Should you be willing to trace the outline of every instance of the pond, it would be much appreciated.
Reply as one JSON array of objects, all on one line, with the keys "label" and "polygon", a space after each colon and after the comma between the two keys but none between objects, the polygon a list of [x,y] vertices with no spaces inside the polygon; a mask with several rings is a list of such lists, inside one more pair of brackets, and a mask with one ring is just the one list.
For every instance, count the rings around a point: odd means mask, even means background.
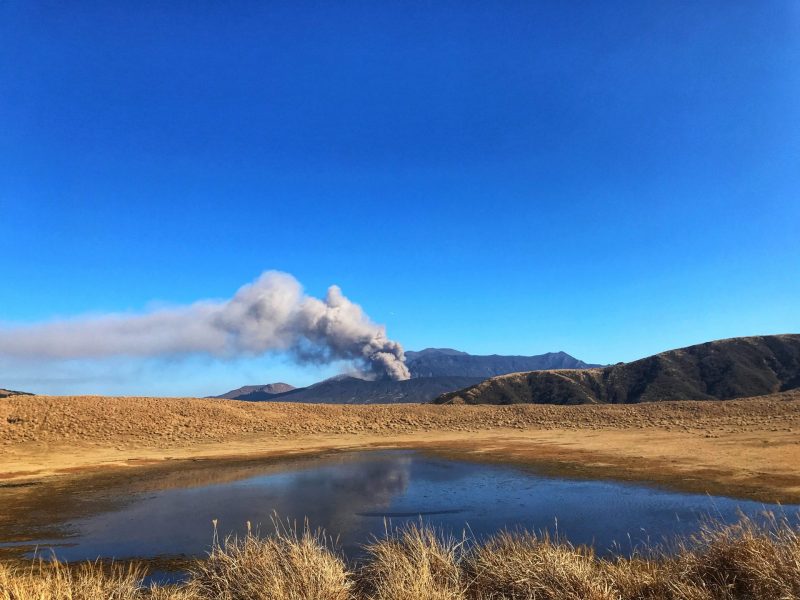
[{"label": "pond", "polygon": [[[610,481],[569,479],[542,475],[530,470],[499,465],[445,459],[410,451],[373,451],[232,467],[220,466],[183,469],[142,482],[130,480],[83,489],[72,489],[54,495],[47,512],[5,517],[22,527],[26,517],[47,522],[36,533],[19,531],[11,536],[6,525],[4,547],[22,546],[49,554],[50,547],[59,558],[69,561],[105,557],[121,559],[204,555],[212,540],[212,520],[217,519],[219,536],[244,533],[248,521],[268,533],[273,513],[302,524],[304,518],[337,538],[345,555],[358,558],[362,544],[385,531],[386,523],[396,526],[421,520],[459,536],[466,527],[478,539],[503,529],[549,530],[577,544],[593,544],[601,554],[611,551],[627,554],[641,543],[694,532],[705,517],[735,522],[741,512],[755,517],[767,510],[794,514],[799,506],[779,506]],[[25,510],[24,502],[16,510]]]}]

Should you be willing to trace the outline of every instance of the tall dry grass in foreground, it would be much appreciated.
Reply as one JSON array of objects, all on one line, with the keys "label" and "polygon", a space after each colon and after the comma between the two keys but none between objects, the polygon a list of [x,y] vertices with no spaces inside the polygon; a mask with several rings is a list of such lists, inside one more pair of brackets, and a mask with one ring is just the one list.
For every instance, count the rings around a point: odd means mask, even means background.
[{"label": "tall dry grass in foreground", "polygon": [[73,568],[57,563],[47,563],[40,560],[26,567],[12,568],[6,565],[0,564],[0,600],[126,600],[140,597],[138,589],[145,572],[136,565],[121,566],[116,564],[107,569],[97,563],[85,563]]},{"label": "tall dry grass in foreground", "polygon": [[388,534],[385,539],[375,541],[367,547],[367,559],[357,574],[359,597],[375,600],[400,600],[413,598],[423,600],[457,600],[465,597],[465,588],[461,565],[462,550],[465,540],[457,541],[451,537],[437,534],[435,529],[412,525]]},{"label": "tall dry grass in foreground", "polygon": [[191,572],[191,580],[187,586],[195,598],[229,600],[296,600],[305,599],[348,600],[353,583],[345,563],[330,548],[327,539],[321,531],[314,532],[306,525],[301,532],[274,519],[275,534],[262,538],[252,534],[248,525],[248,534],[242,539],[230,538],[221,545],[215,544],[207,560],[198,562]]},{"label": "tall dry grass in foreground", "polygon": [[324,536],[306,529],[279,528],[275,535],[262,538],[251,534],[216,545],[207,560],[198,561],[185,585],[147,588],[141,585],[143,572],[135,566],[106,568],[98,564],[85,564],[75,567],[41,562],[19,569],[0,564],[0,600],[517,600],[800,600],[800,527],[784,518],[772,518],[761,525],[745,518],[735,525],[708,525],[695,537],[677,541],[670,553],[653,548],[632,558],[598,558],[590,549],[572,547],[568,542],[528,533],[502,533],[482,544],[448,538],[422,526],[406,527],[368,545],[366,562],[359,566],[347,566]]}]

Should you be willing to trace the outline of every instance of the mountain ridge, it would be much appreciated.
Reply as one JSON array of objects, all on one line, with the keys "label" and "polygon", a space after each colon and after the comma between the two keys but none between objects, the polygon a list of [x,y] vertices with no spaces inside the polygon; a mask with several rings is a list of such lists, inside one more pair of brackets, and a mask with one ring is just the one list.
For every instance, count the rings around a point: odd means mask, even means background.
[{"label": "mountain ridge", "polygon": [[485,378],[516,372],[563,368],[574,368],[581,369],[599,366],[586,363],[562,351],[529,356],[519,355],[474,355],[447,348],[427,348],[421,351],[406,351],[406,363],[413,377],[452,376],[454,375]]},{"label": "mountain ridge", "polygon": [[[272,396],[290,391],[296,389],[295,386],[282,382],[276,382],[274,383],[255,385],[246,385],[217,396],[213,396],[214,398],[259,400],[268,399]],[[249,396],[249,398],[242,398],[245,396]]]},{"label": "mountain ridge", "polygon": [[252,401],[277,401],[323,403],[365,403],[430,402],[441,394],[473,385],[499,372],[506,373],[535,368],[550,368],[563,365],[579,367],[587,364],[563,352],[548,353],[534,356],[474,355],[450,348],[427,348],[420,351],[407,351],[407,364],[412,375],[411,379],[404,381],[393,381],[384,379],[366,380],[344,375],[338,376],[300,388],[274,393],[264,390],[265,386],[245,386],[216,397]]},{"label": "mountain ridge", "polygon": [[388,379],[368,380],[350,376],[339,376],[316,383],[304,388],[299,388],[269,397],[269,401],[312,403],[353,404],[402,403],[426,403],[443,393],[479,383],[482,379],[457,376],[443,376],[423,378],[414,378],[398,381]]},{"label": "mountain ridge", "polygon": [[530,403],[565,404],[608,403],[632,403],[668,400],[723,400],[764,395],[800,387],[800,333],[723,339],[667,351],[631,362],[599,368],[536,371],[508,374],[488,379],[468,388],[443,394],[435,399],[434,403],[499,404]]}]

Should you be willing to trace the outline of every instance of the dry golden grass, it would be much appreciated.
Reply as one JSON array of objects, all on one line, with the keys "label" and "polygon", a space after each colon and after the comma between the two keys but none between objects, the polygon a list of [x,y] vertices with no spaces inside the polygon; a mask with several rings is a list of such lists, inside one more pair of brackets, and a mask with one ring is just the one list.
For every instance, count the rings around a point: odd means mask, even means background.
[{"label": "dry golden grass", "polygon": [[198,562],[191,572],[191,578],[186,587],[195,595],[189,597],[213,600],[348,600],[352,584],[345,563],[331,550],[323,533],[310,531],[307,526],[300,532],[275,520],[275,534],[263,539],[250,533],[241,539],[230,538],[221,545],[215,545],[207,560]]},{"label": "dry golden grass", "polygon": [[745,519],[733,525],[710,524],[692,539],[678,540],[669,553],[654,547],[635,557],[598,558],[590,549],[572,547],[568,542],[526,533],[501,533],[482,545],[446,538],[427,528],[411,525],[369,545],[365,565],[348,567],[321,533],[282,527],[275,535],[263,538],[251,534],[215,547],[207,560],[198,562],[185,585],[147,588],[141,585],[142,570],[136,567],[104,566],[92,563],[75,566],[38,562],[26,568],[14,568],[0,564],[0,600],[554,600],[800,600],[800,528],[786,519],[772,519],[761,525]]},{"label": "dry golden grass", "polygon": [[785,519],[779,520],[773,518],[767,527],[758,527],[751,521],[745,519],[730,527],[719,528],[709,524],[694,541],[700,548],[699,553],[685,549],[678,554],[679,578],[694,582],[699,586],[715,591],[715,598],[765,598],[786,599],[800,597],[800,530],[791,526]]},{"label": "dry golden grass", "polygon": [[696,536],[688,540],[680,540],[675,551],[669,555],[656,553],[649,558],[639,557],[629,560],[605,561],[604,566],[621,599],[662,600],[791,600],[800,598],[800,530],[785,519],[770,517],[765,524],[759,526],[747,519],[726,527],[709,524]]},{"label": "dry golden grass", "polygon": [[411,525],[381,540],[377,540],[367,547],[368,559],[360,571],[358,579],[360,595],[371,600],[457,600],[463,598],[465,588],[460,567],[460,558],[463,542],[436,533],[433,529]]},{"label": "dry golden grass", "polygon": [[138,448],[155,447],[175,448],[187,444],[228,442],[233,438],[257,435],[273,439],[294,438],[304,435],[393,435],[431,431],[472,432],[492,429],[585,430],[654,428],[665,431],[689,430],[703,433],[711,429],[715,435],[739,431],[797,431],[800,426],[800,389],[764,397],[725,401],[685,402],[660,402],[626,405],[597,405],[559,406],[538,404],[457,406],[441,406],[426,404],[364,405],[304,404],[187,398],[112,397],[92,396],[14,396],[0,399],[0,444],[10,448],[22,444],[40,443],[99,446],[129,444]]},{"label": "dry golden grass", "polygon": [[136,565],[123,566],[113,565],[107,569],[96,563],[87,563],[71,568],[60,563],[48,563],[40,560],[27,567],[13,568],[0,563],[0,600],[131,600],[140,598],[142,593],[141,582],[144,572]]},{"label": "dry golden grass", "polygon": [[553,541],[549,536],[538,537],[530,532],[500,533],[483,545],[476,546],[465,558],[463,567],[470,582],[470,597],[488,600],[507,598],[535,598],[543,600],[613,600],[618,597],[602,575],[599,563],[590,549],[572,546],[566,542]]}]

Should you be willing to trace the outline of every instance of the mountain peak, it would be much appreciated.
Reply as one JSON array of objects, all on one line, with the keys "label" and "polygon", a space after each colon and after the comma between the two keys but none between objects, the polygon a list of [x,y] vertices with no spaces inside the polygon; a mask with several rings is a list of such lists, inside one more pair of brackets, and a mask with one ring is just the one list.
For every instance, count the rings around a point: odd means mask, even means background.
[{"label": "mountain peak", "polygon": [[405,356],[427,356],[434,355],[463,356],[469,355],[468,353],[449,348],[426,348],[419,351],[407,351]]},{"label": "mountain peak", "polygon": [[[244,386],[215,397],[217,398],[236,399],[244,396],[255,395],[263,396],[280,394],[296,389],[292,385],[282,382],[273,383],[258,385],[250,385]],[[252,398],[255,399],[264,399],[262,398]]]}]

